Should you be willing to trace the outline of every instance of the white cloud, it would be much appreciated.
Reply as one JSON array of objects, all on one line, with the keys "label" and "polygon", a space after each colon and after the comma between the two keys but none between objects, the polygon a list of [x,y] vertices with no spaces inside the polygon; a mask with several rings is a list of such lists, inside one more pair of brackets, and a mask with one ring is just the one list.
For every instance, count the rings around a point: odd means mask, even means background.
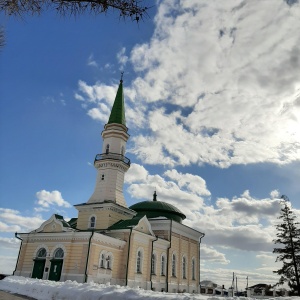
[{"label": "white cloud", "polygon": [[40,205],[45,208],[51,207],[49,206],[51,205],[56,205],[62,207],[71,207],[71,204],[63,199],[61,193],[58,191],[54,191],[50,192],[45,190],[42,190],[36,193],[37,200],[38,199],[36,203],[39,205]]},{"label": "white cloud", "polygon": [[12,209],[0,208],[0,219],[2,220],[0,224],[1,229],[0,230],[3,231],[9,232],[24,231],[29,231],[38,228],[44,220],[39,216],[38,215],[34,216],[25,216],[21,215],[21,212]]},{"label": "white cloud", "polygon": [[0,257],[1,273],[4,274],[11,275],[14,269],[15,269],[17,257],[17,253],[13,256],[4,256],[0,255]]},{"label": "white cloud", "polygon": [[17,225],[10,225],[6,224],[1,221],[0,222],[0,231],[3,232],[15,232],[20,231],[21,227]]},{"label": "white cloud", "polygon": [[49,208],[41,207],[34,207],[34,211],[38,213],[41,212],[45,212],[49,211]]},{"label": "white cloud", "polygon": [[[162,176],[150,174],[144,167],[137,164],[133,164],[132,168],[129,172],[127,182],[128,186],[127,190],[132,198],[143,200],[151,200],[154,190],[157,190],[158,200],[167,202],[174,205],[182,211],[187,217],[183,222],[188,226],[205,233],[203,243],[208,247],[212,247],[216,246],[235,249],[239,249],[243,251],[257,251],[272,252],[274,246],[273,240],[276,236],[275,224],[280,210],[280,200],[271,198],[257,199],[251,196],[250,192],[246,190],[238,197],[236,196],[231,199],[225,198],[218,198],[213,207],[210,197],[210,191],[207,189],[205,180],[199,176],[179,172],[175,169],[171,169],[164,172]],[[295,213],[299,211],[294,209]]]},{"label": "white cloud", "polygon": [[102,122],[107,122],[109,114],[105,113],[103,113],[99,107],[97,108],[93,108],[89,110],[87,114],[93,119],[95,120],[104,121]]},{"label": "white cloud", "polygon": [[[103,83],[97,82],[93,85],[89,85],[85,82],[80,79],[78,83],[79,89],[74,95],[75,99],[82,102],[82,107],[87,110],[87,114],[93,119],[106,123],[109,117],[112,105],[115,98],[119,83],[117,84],[113,84],[110,86]],[[144,126],[146,121],[145,114],[147,107],[143,105],[144,99],[137,99],[137,94],[134,89],[125,87],[124,90],[125,98],[125,102],[126,118],[127,126],[130,126],[131,128]],[[138,100],[139,105],[136,104]]]},{"label": "white cloud", "polygon": [[85,101],[85,98],[84,97],[77,93],[74,94],[75,99],[81,101]]},{"label": "white cloud", "polygon": [[248,223],[250,219],[251,221],[252,216],[260,217],[264,217],[273,216],[280,210],[280,200],[278,199],[270,200],[272,199],[261,199],[258,201],[250,196],[248,189],[240,197],[236,197],[231,200],[223,198],[221,198],[216,201],[216,205],[220,210],[228,211],[237,212],[244,215],[244,217],[249,217]]},{"label": "white cloud", "polygon": [[278,190],[275,190],[271,191],[270,195],[272,199],[276,199],[280,198],[280,192]]},{"label": "white cloud", "polygon": [[125,183],[140,182],[146,182],[148,174],[148,171],[142,166],[138,164],[132,163],[130,166],[130,168],[126,174],[125,179]]},{"label": "white cloud", "polygon": [[118,61],[121,66],[122,70],[126,65],[126,62],[127,64],[129,58],[127,57],[129,56],[125,55],[126,51],[126,48],[125,47],[121,47],[123,48],[117,53],[117,57]]},{"label": "white cloud", "polygon": [[276,256],[272,255],[271,255],[268,253],[269,254],[264,253],[256,255],[256,258],[263,260],[270,260],[274,261],[274,257]]},{"label": "white cloud", "polygon": [[88,102],[96,102],[96,100],[104,100],[110,104],[112,105],[113,102],[116,94],[117,89],[118,85],[109,86],[99,83],[93,86],[89,86],[88,84],[81,80],[80,79],[78,83],[79,87],[79,91],[85,98]]},{"label": "white cloud", "polygon": [[173,170],[169,170],[164,173],[165,176],[169,178],[174,180],[179,187],[181,189],[185,188],[187,190],[191,192],[200,196],[210,196],[210,192],[207,189],[205,180],[199,176],[187,173],[185,174],[181,173],[174,169]]},{"label": "white cloud", "polygon": [[[214,268],[201,267],[201,274],[200,272],[201,280],[212,280],[220,285],[224,284],[226,289],[227,288],[231,287],[232,282],[233,272],[238,279],[238,290],[246,288],[247,282],[247,276],[249,279],[249,286],[260,283],[274,284],[278,282],[278,276],[273,274],[269,270],[259,270],[255,271],[247,270],[239,270],[226,268],[218,268],[212,267]],[[264,273],[263,271],[268,271]]]},{"label": "white cloud", "polygon": [[209,247],[205,245],[201,245],[201,260],[214,262],[215,263],[220,263],[225,265],[230,263],[230,262],[227,258],[226,260],[225,254],[222,253],[218,251],[212,247]]},{"label": "white cloud", "polygon": [[90,66],[98,68],[98,63],[95,61],[94,56],[93,54],[89,54],[91,55],[89,56],[87,61],[87,65]]},{"label": "white cloud", "polygon": [[[169,202],[182,210],[185,215],[190,215],[192,211],[202,208],[203,198],[201,198],[210,194],[206,187],[205,181],[199,176],[188,174],[181,174],[182,180],[177,177],[176,182],[173,180],[169,180],[167,178],[179,176],[181,175],[175,170],[166,171],[162,176],[149,174],[145,168],[136,164],[133,171],[134,175],[130,174],[128,183],[130,183],[128,190],[132,197],[138,199],[152,200],[153,191],[156,191],[158,200]],[[196,189],[193,185],[193,183],[189,184],[186,181],[191,175],[193,180],[194,181],[202,184]],[[140,173],[141,177],[137,177]],[[178,183],[178,182],[180,182],[181,188]]]},{"label": "white cloud", "polygon": [[[150,164],[163,164],[173,166],[205,163],[221,167],[227,167],[234,164],[243,164],[267,162],[285,164],[300,160],[300,81],[298,72],[300,64],[300,37],[298,33],[300,29],[300,15],[299,2],[291,6],[281,0],[274,0],[271,6],[268,0],[238,1],[185,1],[167,0],[159,3],[155,23],[155,31],[149,43],[136,45],[131,51],[129,59],[138,75],[128,90],[136,92],[132,99],[138,99],[143,108],[143,124],[149,128],[146,134],[142,129],[134,140],[135,145],[131,150],[142,160]],[[84,90],[90,95],[89,100],[102,99],[95,91],[112,88],[108,85],[98,84],[91,86],[86,84]],[[132,125],[141,126],[134,119],[135,114],[131,114]],[[118,55],[122,58],[125,52],[123,48]],[[79,82],[79,89],[83,91],[83,86]],[[95,113],[89,113],[95,119]]]},{"label": "white cloud", "polygon": [[11,250],[12,249],[19,249],[20,245],[20,240],[19,240],[15,238],[10,238],[0,237],[0,243],[1,249],[6,248]]}]

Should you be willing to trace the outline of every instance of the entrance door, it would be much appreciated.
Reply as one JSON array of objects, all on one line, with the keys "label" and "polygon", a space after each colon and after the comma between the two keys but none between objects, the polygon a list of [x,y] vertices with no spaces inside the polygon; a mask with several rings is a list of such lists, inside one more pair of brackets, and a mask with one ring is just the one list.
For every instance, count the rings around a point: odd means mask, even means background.
[{"label": "entrance door", "polygon": [[34,265],[32,274],[32,278],[42,279],[43,278],[44,268],[46,260],[44,259],[37,259],[34,261]]},{"label": "entrance door", "polygon": [[62,267],[63,263],[63,260],[61,259],[59,260],[53,260],[51,261],[51,265],[50,269],[49,278],[47,279],[54,281],[59,281],[61,276]]}]

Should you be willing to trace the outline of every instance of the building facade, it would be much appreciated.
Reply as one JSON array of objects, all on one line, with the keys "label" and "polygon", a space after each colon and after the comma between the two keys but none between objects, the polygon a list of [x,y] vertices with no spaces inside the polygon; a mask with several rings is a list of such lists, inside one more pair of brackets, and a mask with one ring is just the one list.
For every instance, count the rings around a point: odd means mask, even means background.
[{"label": "building facade", "polygon": [[97,178],[94,192],[88,201],[74,206],[78,211],[78,216],[68,221],[58,214],[54,214],[38,228],[28,233],[16,233],[16,237],[21,240],[21,245],[14,275],[58,281],[73,280],[80,282],[110,283],[159,291],[199,293],[200,267],[200,242],[204,234],[181,223],[186,218],[182,212],[172,205],[158,200],[155,192],[151,201],[143,201],[127,207],[123,192],[124,178],[125,174],[130,167],[130,161],[125,155],[127,141],[129,137],[128,130],[126,126],[123,89],[123,83],[121,79],[108,122],[104,127],[102,134],[103,142],[102,153],[96,155],[94,165],[97,170]]}]

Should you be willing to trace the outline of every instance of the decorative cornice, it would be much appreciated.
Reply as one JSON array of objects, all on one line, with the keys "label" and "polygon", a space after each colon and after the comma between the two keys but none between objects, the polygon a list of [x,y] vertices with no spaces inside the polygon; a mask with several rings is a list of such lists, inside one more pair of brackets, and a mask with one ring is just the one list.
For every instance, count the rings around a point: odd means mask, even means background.
[{"label": "decorative cornice", "polygon": [[[156,236],[155,235],[152,230],[151,225],[148,220],[146,216],[145,216],[141,218],[136,226],[133,227],[134,230],[142,232],[139,229],[139,227],[142,225],[140,224],[144,222],[147,227],[148,230],[152,236]],[[142,233],[144,233],[143,231]]]},{"label": "decorative cornice", "polygon": [[104,235],[100,233],[94,233],[93,238],[92,240],[104,244],[115,247],[118,249],[122,248],[126,245],[126,241],[120,240],[116,238],[111,237],[107,235]]},{"label": "decorative cornice", "polygon": [[201,232],[187,226],[183,224],[181,224],[177,222],[173,222],[172,225],[173,232],[174,232],[189,238],[192,239],[199,241],[200,238],[204,236],[204,233]]},{"label": "decorative cornice", "polygon": [[165,250],[169,247],[170,243],[171,242],[163,239],[158,238],[155,242],[154,240],[154,247],[157,248],[163,249]]},{"label": "decorative cornice", "polygon": [[107,124],[101,134],[103,138],[108,138],[113,136],[117,136],[122,138],[126,143],[130,136],[127,132],[127,127],[120,124]]},{"label": "decorative cornice", "polygon": [[87,240],[91,237],[91,232],[61,232],[57,233],[57,232],[52,233],[36,232],[33,232],[29,233],[20,233],[19,236],[24,239],[27,239],[27,241],[36,240],[66,240],[64,241],[71,240]]},{"label": "decorative cornice", "polygon": [[148,241],[152,241],[155,240],[155,236],[150,235],[139,231],[134,230],[133,233],[133,239],[136,241],[138,241],[144,244],[148,244]]},{"label": "decorative cornice", "polygon": [[105,168],[119,169],[123,171],[124,172],[126,172],[129,168],[128,164],[124,163],[126,162],[120,161],[121,160],[112,161],[112,159],[103,159],[98,161],[97,162],[96,160],[94,164],[97,169],[107,169]]},{"label": "decorative cornice", "polygon": [[[52,223],[54,223],[61,227],[61,231],[66,232],[70,232],[74,231],[74,229],[70,227],[65,227],[60,219],[57,218],[55,214],[53,214],[49,219],[43,222],[39,228],[33,231],[32,232],[32,233],[36,232],[40,232],[44,230],[44,227]],[[64,219],[63,221],[65,222]]]},{"label": "decorative cornice", "polygon": [[96,203],[90,202],[92,203],[86,203],[75,205],[74,206],[77,210],[82,211],[87,211],[104,210],[108,210],[116,212],[126,216],[132,217],[136,215],[136,212],[130,209],[120,205],[113,202],[101,202]]},{"label": "decorative cornice", "polygon": [[[203,233],[198,231],[183,224],[177,222],[173,220],[172,223],[172,232],[173,232],[199,242],[199,239],[205,235]],[[152,218],[154,219],[149,219],[149,221],[151,225],[153,230],[170,230],[170,226],[171,220],[164,218],[161,219],[157,218]]]}]

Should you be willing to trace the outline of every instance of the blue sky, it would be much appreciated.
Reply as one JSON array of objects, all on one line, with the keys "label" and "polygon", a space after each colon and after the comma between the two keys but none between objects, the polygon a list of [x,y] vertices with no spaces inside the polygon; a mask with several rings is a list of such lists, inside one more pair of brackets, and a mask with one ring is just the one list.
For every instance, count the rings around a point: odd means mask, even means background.
[{"label": "blue sky", "polygon": [[180,1],[166,0],[157,2],[149,12],[149,17],[139,24],[119,19],[117,13],[96,16],[86,15],[62,18],[50,11],[44,13],[39,17],[11,18],[1,15],[1,24],[5,27],[6,44],[0,53],[0,252],[0,272],[9,273],[14,269],[19,245],[13,237],[15,232],[26,232],[37,227],[54,213],[60,213],[66,218],[78,216],[72,205],[87,201],[94,190],[96,174],[93,164],[94,156],[101,151],[101,132],[107,120],[120,77],[120,71],[124,69],[124,80],[127,124],[131,136],[126,153],[133,163],[127,174],[124,189],[128,205],[151,198],[155,188],[160,200],[169,202],[180,208],[187,216],[186,224],[205,233],[202,246],[202,266],[201,277],[229,286],[232,272],[236,272],[242,288],[248,275],[250,283],[273,283],[277,279],[271,272],[276,268],[272,240],[275,236],[274,226],[279,210],[278,197],[285,193],[290,199],[296,213],[300,216],[299,196],[300,192],[300,34],[300,9],[298,1],[271,0],[231,1]]}]

